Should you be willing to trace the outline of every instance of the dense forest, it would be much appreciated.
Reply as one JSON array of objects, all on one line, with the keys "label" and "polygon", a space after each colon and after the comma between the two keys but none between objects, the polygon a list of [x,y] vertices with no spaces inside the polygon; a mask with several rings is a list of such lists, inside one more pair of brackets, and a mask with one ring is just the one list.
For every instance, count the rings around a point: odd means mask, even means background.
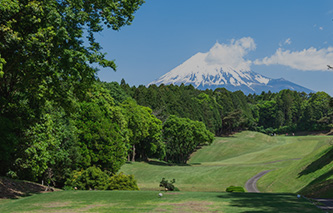
[{"label": "dense forest", "polygon": [[264,92],[258,95],[254,94],[244,95],[242,91],[231,92],[223,88],[219,88],[214,90],[197,90],[191,85],[187,86],[161,85],[157,87],[156,85],[134,87],[131,87],[123,80],[120,85],[123,90],[129,95],[136,100],[138,104],[151,108],[155,116],[163,121],[170,115],[175,115],[203,122],[209,130],[218,136],[227,135],[235,131],[246,129],[268,133],[288,133],[304,131],[316,131],[327,130],[333,127],[333,100],[329,95],[324,92],[320,92],[307,94],[303,92],[299,92],[288,90],[283,90],[278,93]]},{"label": "dense forest", "polygon": [[[66,186],[79,186],[83,189],[95,188],[108,189],[118,189],[113,185],[91,186],[79,181],[91,178],[102,182],[123,179],[133,180],[125,175],[116,175],[122,165],[127,161],[145,160],[155,158],[178,164],[184,164],[198,147],[211,144],[215,136],[226,135],[243,129],[247,129],[269,133],[276,132],[325,130],[332,127],[332,98],[324,92],[308,94],[285,90],[278,93],[267,93],[245,96],[241,91],[230,92],[222,88],[202,91],[190,86],[157,85],[148,86],[130,87],[124,80],[119,84],[115,82],[110,83],[100,82],[96,76],[97,70],[93,65],[117,69],[113,61],[106,60],[99,43],[95,41],[94,34],[101,31],[106,27],[116,30],[131,23],[134,18],[133,14],[145,1],[137,0],[100,1],[91,4],[86,1],[18,1],[4,0],[0,5],[0,176],[4,176],[47,183],[59,187]],[[87,41],[84,45],[83,36]]]},{"label": "dense forest", "polygon": [[[98,167],[112,175],[117,173],[122,165],[127,161],[146,160],[150,158],[156,158],[175,163],[186,163],[191,153],[199,146],[210,144],[215,136],[207,130],[204,123],[174,116],[168,116],[164,123],[154,115],[149,107],[138,105],[136,101],[124,92],[118,83],[104,83],[96,81],[80,100],[73,98],[71,102],[71,109],[67,111],[55,102],[48,100],[38,114],[34,114],[36,121],[23,125],[5,115],[0,115],[2,140],[0,146],[1,170],[0,174],[16,178],[38,181],[45,180],[62,187],[77,171]],[[22,123],[26,118],[20,118]]]}]

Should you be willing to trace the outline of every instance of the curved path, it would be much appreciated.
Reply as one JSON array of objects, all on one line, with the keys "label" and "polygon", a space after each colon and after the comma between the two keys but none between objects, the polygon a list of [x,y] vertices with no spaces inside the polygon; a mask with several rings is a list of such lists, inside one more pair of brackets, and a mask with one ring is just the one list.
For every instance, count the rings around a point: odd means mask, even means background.
[{"label": "curved path", "polygon": [[257,182],[262,176],[271,171],[272,170],[266,170],[264,171],[263,171],[259,173],[251,178],[246,182],[245,187],[248,192],[253,192],[258,193],[260,192],[257,188],[256,182],[257,184]]},{"label": "curved path", "polygon": [[322,203],[323,205],[318,206],[317,204],[317,207],[325,211],[333,211],[333,199],[326,199],[320,198],[322,199],[312,199],[315,200],[318,202]]}]

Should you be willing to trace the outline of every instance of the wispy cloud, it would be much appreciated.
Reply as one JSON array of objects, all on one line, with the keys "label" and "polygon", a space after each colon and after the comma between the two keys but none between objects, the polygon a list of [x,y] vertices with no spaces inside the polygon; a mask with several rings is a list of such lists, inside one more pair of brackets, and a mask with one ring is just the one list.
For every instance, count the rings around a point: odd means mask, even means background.
[{"label": "wispy cloud", "polygon": [[284,42],[279,42],[279,46],[282,47],[284,45],[290,45],[292,43],[291,38],[287,38]]},{"label": "wispy cloud", "polygon": [[286,44],[290,45],[292,42],[290,38],[289,38],[285,40],[284,44]]},{"label": "wispy cloud", "polygon": [[317,27],[317,24],[314,24],[313,27],[318,29],[322,31],[323,29],[324,31],[324,27],[320,26]]},{"label": "wispy cloud", "polygon": [[329,64],[333,64],[333,47],[324,48],[322,49],[317,49],[313,47],[300,51],[296,51],[284,50],[280,48],[270,57],[266,57],[262,59],[258,59],[254,61],[254,64],[259,65],[281,65],[288,66],[294,69],[305,71],[326,71]]},{"label": "wispy cloud", "polygon": [[251,37],[245,37],[238,40],[231,40],[230,44],[221,44],[217,42],[210,50],[207,55],[206,59],[205,59],[208,64],[213,65],[217,64],[220,65],[225,65],[233,67],[235,69],[240,70],[249,71],[251,66],[252,62],[244,59],[244,56],[248,54],[248,52],[256,49],[256,45],[254,41]]}]

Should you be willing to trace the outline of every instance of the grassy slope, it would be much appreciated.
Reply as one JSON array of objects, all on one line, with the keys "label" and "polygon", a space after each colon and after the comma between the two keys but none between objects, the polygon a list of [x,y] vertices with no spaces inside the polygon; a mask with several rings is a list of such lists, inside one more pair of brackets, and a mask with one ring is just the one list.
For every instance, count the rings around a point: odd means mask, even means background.
[{"label": "grassy slope", "polygon": [[244,131],[233,136],[229,137],[220,138],[216,138],[213,144],[197,151],[194,155],[191,156],[189,163],[215,162],[221,161],[239,156],[253,152],[261,150],[265,148],[270,147],[274,144],[276,144],[276,141],[274,137],[270,137],[263,134],[259,134],[255,132]]},{"label": "grassy slope", "polygon": [[[7,200],[0,200],[0,212],[134,212],[208,212],[212,211],[225,212],[322,212],[304,199],[297,199],[295,194],[276,193],[272,194],[258,193],[221,193],[228,185],[242,185],[251,177],[262,170],[275,169],[259,180],[259,189],[276,192],[281,191],[296,192],[300,190],[317,190],[318,184],[323,183],[325,188],[332,183],[332,168],[333,150],[326,137],[269,137],[259,133],[244,132],[228,138],[217,138],[213,145],[200,150],[192,156],[189,166],[169,166],[162,162],[154,162],[146,163],[140,162],[127,164],[121,169],[128,174],[135,174],[142,189],[148,189],[159,190],[158,185],[162,177],[169,179],[177,178],[176,184],[181,190],[198,191],[220,191],[218,192],[189,192],[183,191],[176,193],[169,192],[164,194],[162,198],[157,197],[157,191],[137,191],[133,192],[119,191],[64,191],[35,195],[18,199]],[[294,158],[303,158],[300,160],[289,160]],[[277,177],[282,180],[277,182]],[[297,178],[300,173],[301,177]]]},{"label": "grassy slope", "polygon": [[[131,163],[123,166],[122,171],[128,174],[134,174],[137,179],[140,188],[146,190],[158,190],[159,181],[164,177],[168,179],[176,178],[176,186],[183,191],[222,191],[227,187],[231,185],[237,185],[244,186],[245,182],[260,171],[274,169],[259,184],[259,189],[263,191],[272,192],[297,192],[311,182],[313,178],[326,174],[328,169],[332,168],[332,163],[328,164],[314,173],[310,173],[301,178],[295,178],[295,174],[302,172],[296,169],[296,165],[300,165],[297,168],[302,168],[313,161],[315,159],[320,157],[320,153],[327,149],[329,145],[328,137],[318,136],[287,137],[283,136],[272,137],[258,133],[246,131],[227,138],[217,138],[212,145],[199,150],[192,156],[189,162],[189,166],[169,166],[160,162],[151,162],[150,164],[142,162]],[[281,181],[277,179],[278,174]],[[294,172],[292,177],[291,174],[292,170]]]},{"label": "grassy slope", "polygon": [[333,148],[328,139],[320,140],[317,138],[319,141],[313,151],[306,156],[300,161],[296,161],[285,167],[272,171],[263,177],[258,182],[259,189],[269,192],[297,192],[314,197],[324,197],[333,198]]},{"label": "grassy slope", "polygon": [[310,203],[303,199],[297,199],[295,195],[291,194],[267,194],[245,193],[225,193],[203,192],[195,192],[165,193],[160,199],[157,192],[149,191],[63,191],[44,194],[39,194],[28,197],[10,201],[0,206],[0,212],[125,212],[219,212],[231,213],[242,212],[265,212],[272,213],[281,212],[320,213],[321,211]]},{"label": "grassy slope", "polygon": [[[245,154],[259,150],[263,147],[269,147],[270,140],[271,138],[262,134],[250,132],[243,132],[233,137],[227,138],[217,138],[212,145],[197,151],[193,156],[190,162],[189,166],[169,166],[166,164],[159,163],[155,165],[154,162],[150,163],[150,164],[143,162],[130,163],[123,166],[122,171],[127,174],[134,174],[137,180],[140,189],[149,190],[159,190],[159,182],[163,177],[170,180],[174,178],[176,179],[176,186],[183,191],[224,191],[227,186],[234,185],[239,185],[243,186],[247,180],[259,172],[268,169],[273,169],[279,166],[283,166],[284,162],[278,163],[274,165],[260,165],[256,164],[250,165],[245,160],[239,159],[232,161],[232,163],[224,163],[223,159],[230,160],[230,157],[235,156],[235,153],[241,157]],[[255,142],[256,137],[262,137],[268,140],[259,140],[260,144]],[[247,142],[244,138],[248,136],[252,139],[252,143]],[[212,162],[211,157],[216,160]]]}]

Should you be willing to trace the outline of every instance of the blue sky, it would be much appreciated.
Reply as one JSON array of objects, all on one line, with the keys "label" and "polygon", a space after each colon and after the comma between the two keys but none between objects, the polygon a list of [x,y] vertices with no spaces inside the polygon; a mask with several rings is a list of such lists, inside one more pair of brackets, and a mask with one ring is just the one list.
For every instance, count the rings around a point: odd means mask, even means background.
[{"label": "blue sky", "polygon": [[109,82],[114,81],[120,82],[123,77],[131,85],[146,85],[179,65],[198,52],[208,52],[217,42],[227,47],[233,47],[241,39],[247,38],[251,40],[253,46],[247,48],[246,53],[239,53],[243,60],[248,61],[251,70],[271,78],[283,78],[306,87],[315,91],[324,91],[333,96],[333,70],[327,70],[327,64],[333,65],[333,1],[328,0],[230,0],[148,0],[136,13],[132,25],[123,27],[119,32],[108,29],[97,35],[97,39],[101,44],[109,59],[114,59],[118,67],[116,73],[110,69],[101,69],[98,75],[101,80]]}]

